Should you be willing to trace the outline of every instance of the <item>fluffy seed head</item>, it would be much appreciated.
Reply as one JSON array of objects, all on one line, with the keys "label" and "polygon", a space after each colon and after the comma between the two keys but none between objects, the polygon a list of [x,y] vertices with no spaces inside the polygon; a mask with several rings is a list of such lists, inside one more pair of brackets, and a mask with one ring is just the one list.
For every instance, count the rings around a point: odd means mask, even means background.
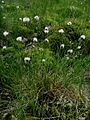
[{"label": "fluffy seed head", "polygon": [[3,31],[3,34],[5,37],[9,35],[9,32],[5,31],[4,33]]},{"label": "fluffy seed head", "polygon": [[30,18],[28,17],[24,17],[23,20],[23,22],[29,22],[30,20]]},{"label": "fluffy seed head", "polygon": [[64,31],[65,30],[61,29],[57,31],[60,33],[64,33]]}]

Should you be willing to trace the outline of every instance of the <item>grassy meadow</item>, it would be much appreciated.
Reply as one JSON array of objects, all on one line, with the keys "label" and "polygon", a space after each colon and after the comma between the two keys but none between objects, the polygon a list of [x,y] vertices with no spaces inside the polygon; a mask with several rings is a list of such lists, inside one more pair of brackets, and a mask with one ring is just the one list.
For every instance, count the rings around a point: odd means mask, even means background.
[{"label": "grassy meadow", "polygon": [[90,120],[90,0],[25,0],[2,0],[0,3],[0,120]]}]

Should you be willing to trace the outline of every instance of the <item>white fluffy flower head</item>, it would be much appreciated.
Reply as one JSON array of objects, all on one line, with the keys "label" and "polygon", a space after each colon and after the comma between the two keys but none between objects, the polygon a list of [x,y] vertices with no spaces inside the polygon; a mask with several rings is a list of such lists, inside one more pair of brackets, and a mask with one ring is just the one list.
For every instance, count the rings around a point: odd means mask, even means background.
[{"label": "white fluffy flower head", "polygon": [[65,30],[61,29],[57,31],[60,33],[64,33],[64,31]]},{"label": "white fluffy flower head", "polygon": [[72,25],[72,22],[71,21],[66,24],[68,25]]},{"label": "white fluffy flower head", "polygon": [[24,60],[25,63],[31,61],[31,58],[29,57],[25,57]]},{"label": "white fluffy flower head", "polygon": [[38,21],[39,20],[39,16],[35,16],[34,19]]},{"label": "white fluffy flower head", "polygon": [[64,48],[65,46],[66,45],[62,44],[61,43],[60,48]]},{"label": "white fluffy flower head", "polygon": [[23,20],[23,22],[29,22],[30,20],[30,18],[28,17],[24,17]]},{"label": "white fluffy flower head", "polygon": [[70,53],[73,53],[73,49],[70,49],[66,52]]},{"label": "white fluffy flower head", "polygon": [[48,30],[50,28],[46,26],[45,29],[46,30]]},{"label": "white fluffy flower head", "polygon": [[6,2],[2,0],[2,3],[4,3]]},{"label": "white fluffy flower head", "polygon": [[16,41],[18,41],[22,42],[23,40],[21,36],[19,37],[18,38],[17,36]]},{"label": "white fluffy flower head", "polygon": [[4,46],[3,45],[3,49],[6,49],[8,47]]},{"label": "white fluffy flower head", "polygon": [[85,35],[81,35],[80,37],[81,39],[85,39],[87,37]]},{"label": "white fluffy flower head", "polygon": [[69,60],[69,57],[67,55],[66,59]]},{"label": "white fluffy flower head", "polygon": [[38,42],[38,40],[35,36],[33,39],[33,42]]},{"label": "white fluffy flower head", "polygon": [[22,21],[22,18],[19,18],[20,21]]},{"label": "white fluffy flower head", "polygon": [[48,42],[50,41],[46,38],[45,41]]},{"label": "white fluffy flower head", "polygon": [[43,59],[42,58],[42,62],[45,62],[47,60]]},{"label": "white fluffy flower head", "polygon": [[44,30],[44,33],[49,33],[49,30]]},{"label": "white fluffy flower head", "polygon": [[77,49],[81,49],[81,46],[78,46]]},{"label": "white fluffy flower head", "polygon": [[3,15],[3,19],[6,19],[5,15],[4,17]]},{"label": "white fluffy flower head", "polygon": [[44,29],[44,33],[49,33],[49,27],[45,27]]},{"label": "white fluffy flower head", "polygon": [[16,6],[17,9],[19,9],[19,6]]},{"label": "white fluffy flower head", "polygon": [[5,31],[4,33],[3,31],[3,34],[5,37],[9,35],[9,32]]}]

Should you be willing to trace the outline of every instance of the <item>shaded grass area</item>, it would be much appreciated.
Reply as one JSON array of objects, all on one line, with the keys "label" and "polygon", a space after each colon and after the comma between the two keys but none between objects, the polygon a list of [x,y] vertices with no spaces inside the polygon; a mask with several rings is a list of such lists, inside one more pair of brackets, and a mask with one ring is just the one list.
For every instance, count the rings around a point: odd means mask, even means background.
[{"label": "shaded grass area", "polygon": [[[90,69],[89,65],[90,63],[90,57],[87,57],[82,60],[83,59],[78,59],[72,62],[69,62],[64,58],[58,60],[54,60],[56,59],[50,56],[52,55],[47,54],[48,51],[43,51],[43,55],[38,49],[35,49],[32,54],[33,54],[32,62],[25,64],[22,60],[26,53],[24,54],[22,53],[20,58],[20,54],[14,53],[14,57],[10,56],[10,54],[9,53],[9,58],[6,59],[8,60],[2,61],[2,67],[0,72],[2,76],[1,79],[2,86],[1,95],[2,101],[1,106],[3,114],[5,112],[6,112],[11,115],[12,113],[16,118],[18,117],[21,119],[25,119],[25,115],[39,118],[47,117],[45,118],[51,117],[58,116],[62,119],[73,118],[77,119],[81,116],[82,116],[88,119],[89,115],[88,111],[89,109],[89,101],[88,103],[89,97],[89,93],[88,88],[89,87],[85,88],[85,81],[90,82],[88,81],[89,75],[88,73]],[[44,63],[42,63],[40,59],[44,57],[48,60]],[[30,51],[28,54],[31,56]]]},{"label": "shaded grass area", "polygon": [[[7,26],[10,27],[12,27],[19,17],[22,17],[27,16],[32,17],[36,15],[40,16],[41,17],[43,16],[45,20],[46,20],[54,24],[57,24],[64,21],[65,20],[69,19],[70,18],[79,19],[79,20],[81,19],[88,20],[90,19],[90,15],[86,13],[90,13],[89,7],[90,3],[90,1],[88,0],[83,1],[79,0],[80,1],[72,0],[68,0],[70,1],[64,0],[66,1],[58,0],[59,1],[55,0],[45,0],[41,1],[43,0],[36,1],[38,0],[32,1],[34,0],[26,1],[26,2],[18,0],[16,1],[12,0],[14,1],[5,1],[6,4],[2,4],[2,7],[3,5],[5,9],[3,9],[3,15],[7,17]],[[16,6],[19,6],[20,8],[21,9],[17,9]],[[9,25],[10,23],[10,26]]]}]

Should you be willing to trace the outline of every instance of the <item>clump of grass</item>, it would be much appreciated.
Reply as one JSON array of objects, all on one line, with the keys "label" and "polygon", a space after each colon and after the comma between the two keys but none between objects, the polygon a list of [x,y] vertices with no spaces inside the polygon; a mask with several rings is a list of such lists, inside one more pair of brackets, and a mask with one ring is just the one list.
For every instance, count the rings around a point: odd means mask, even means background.
[{"label": "clump of grass", "polygon": [[[20,119],[24,119],[25,114],[31,113],[30,114],[30,116],[35,117],[43,118],[44,117],[54,117],[58,116],[64,119],[64,117],[71,118],[76,117],[74,118],[80,117],[83,113],[83,117],[87,117],[88,116],[87,107],[84,105],[87,104],[87,100],[83,93],[80,92],[83,88],[84,83],[83,85],[84,80],[83,76],[84,68],[87,64],[81,65],[82,61],[78,61],[71,63],[71,62],[64,59],[59,58],[58,62],[53,56],[52,58],[52,54],[49,50],[45,49],[42,51],[39,50],[39,48],[35,48],[31,51],[21,52],[19,53],[10,51],[11,54],[12,52],[12,56],[10,56],[8,51],[7,53],[10,57],[4,62],[8,65],[4,66],[5,65],[3,61],[2,62],[3,71],[0,72],[3,75],[1,80],[7,79],[7,82],[3,81],[2,81],[3,83],[11,85],[11,89],[15,94],[15,99],[11,100],[11,104],[10,105],[14,108],[13,112],[11,109],[10,115],[12,113],[16,118],[19,117]],[[29,56],[32,58],[30,62],[24,63],[23,59],[24,59],[25,56]],[[12,72],[8,73],[6,67],[8,66],[9,71],[13,71]],[[80,70],[82,66],[83,71],[81,72]],[[42,59],[46,59],[43,62]],[[77,85],[77,88],[74,87]],[[77,110],[80,108],[80,111]],[[14,57],[12,57],[13,55],[14,53]],[[7,73],[6,75],[3,73]],[[6,57],[2,58],[5,59],[5,58]],[[6,92],[9,93],[9,91]],[[64,60],[64,65],[63,63]],[[76,105],[77,102],[77,107]],[[74,112],[71,111],[73,110]]]}]

